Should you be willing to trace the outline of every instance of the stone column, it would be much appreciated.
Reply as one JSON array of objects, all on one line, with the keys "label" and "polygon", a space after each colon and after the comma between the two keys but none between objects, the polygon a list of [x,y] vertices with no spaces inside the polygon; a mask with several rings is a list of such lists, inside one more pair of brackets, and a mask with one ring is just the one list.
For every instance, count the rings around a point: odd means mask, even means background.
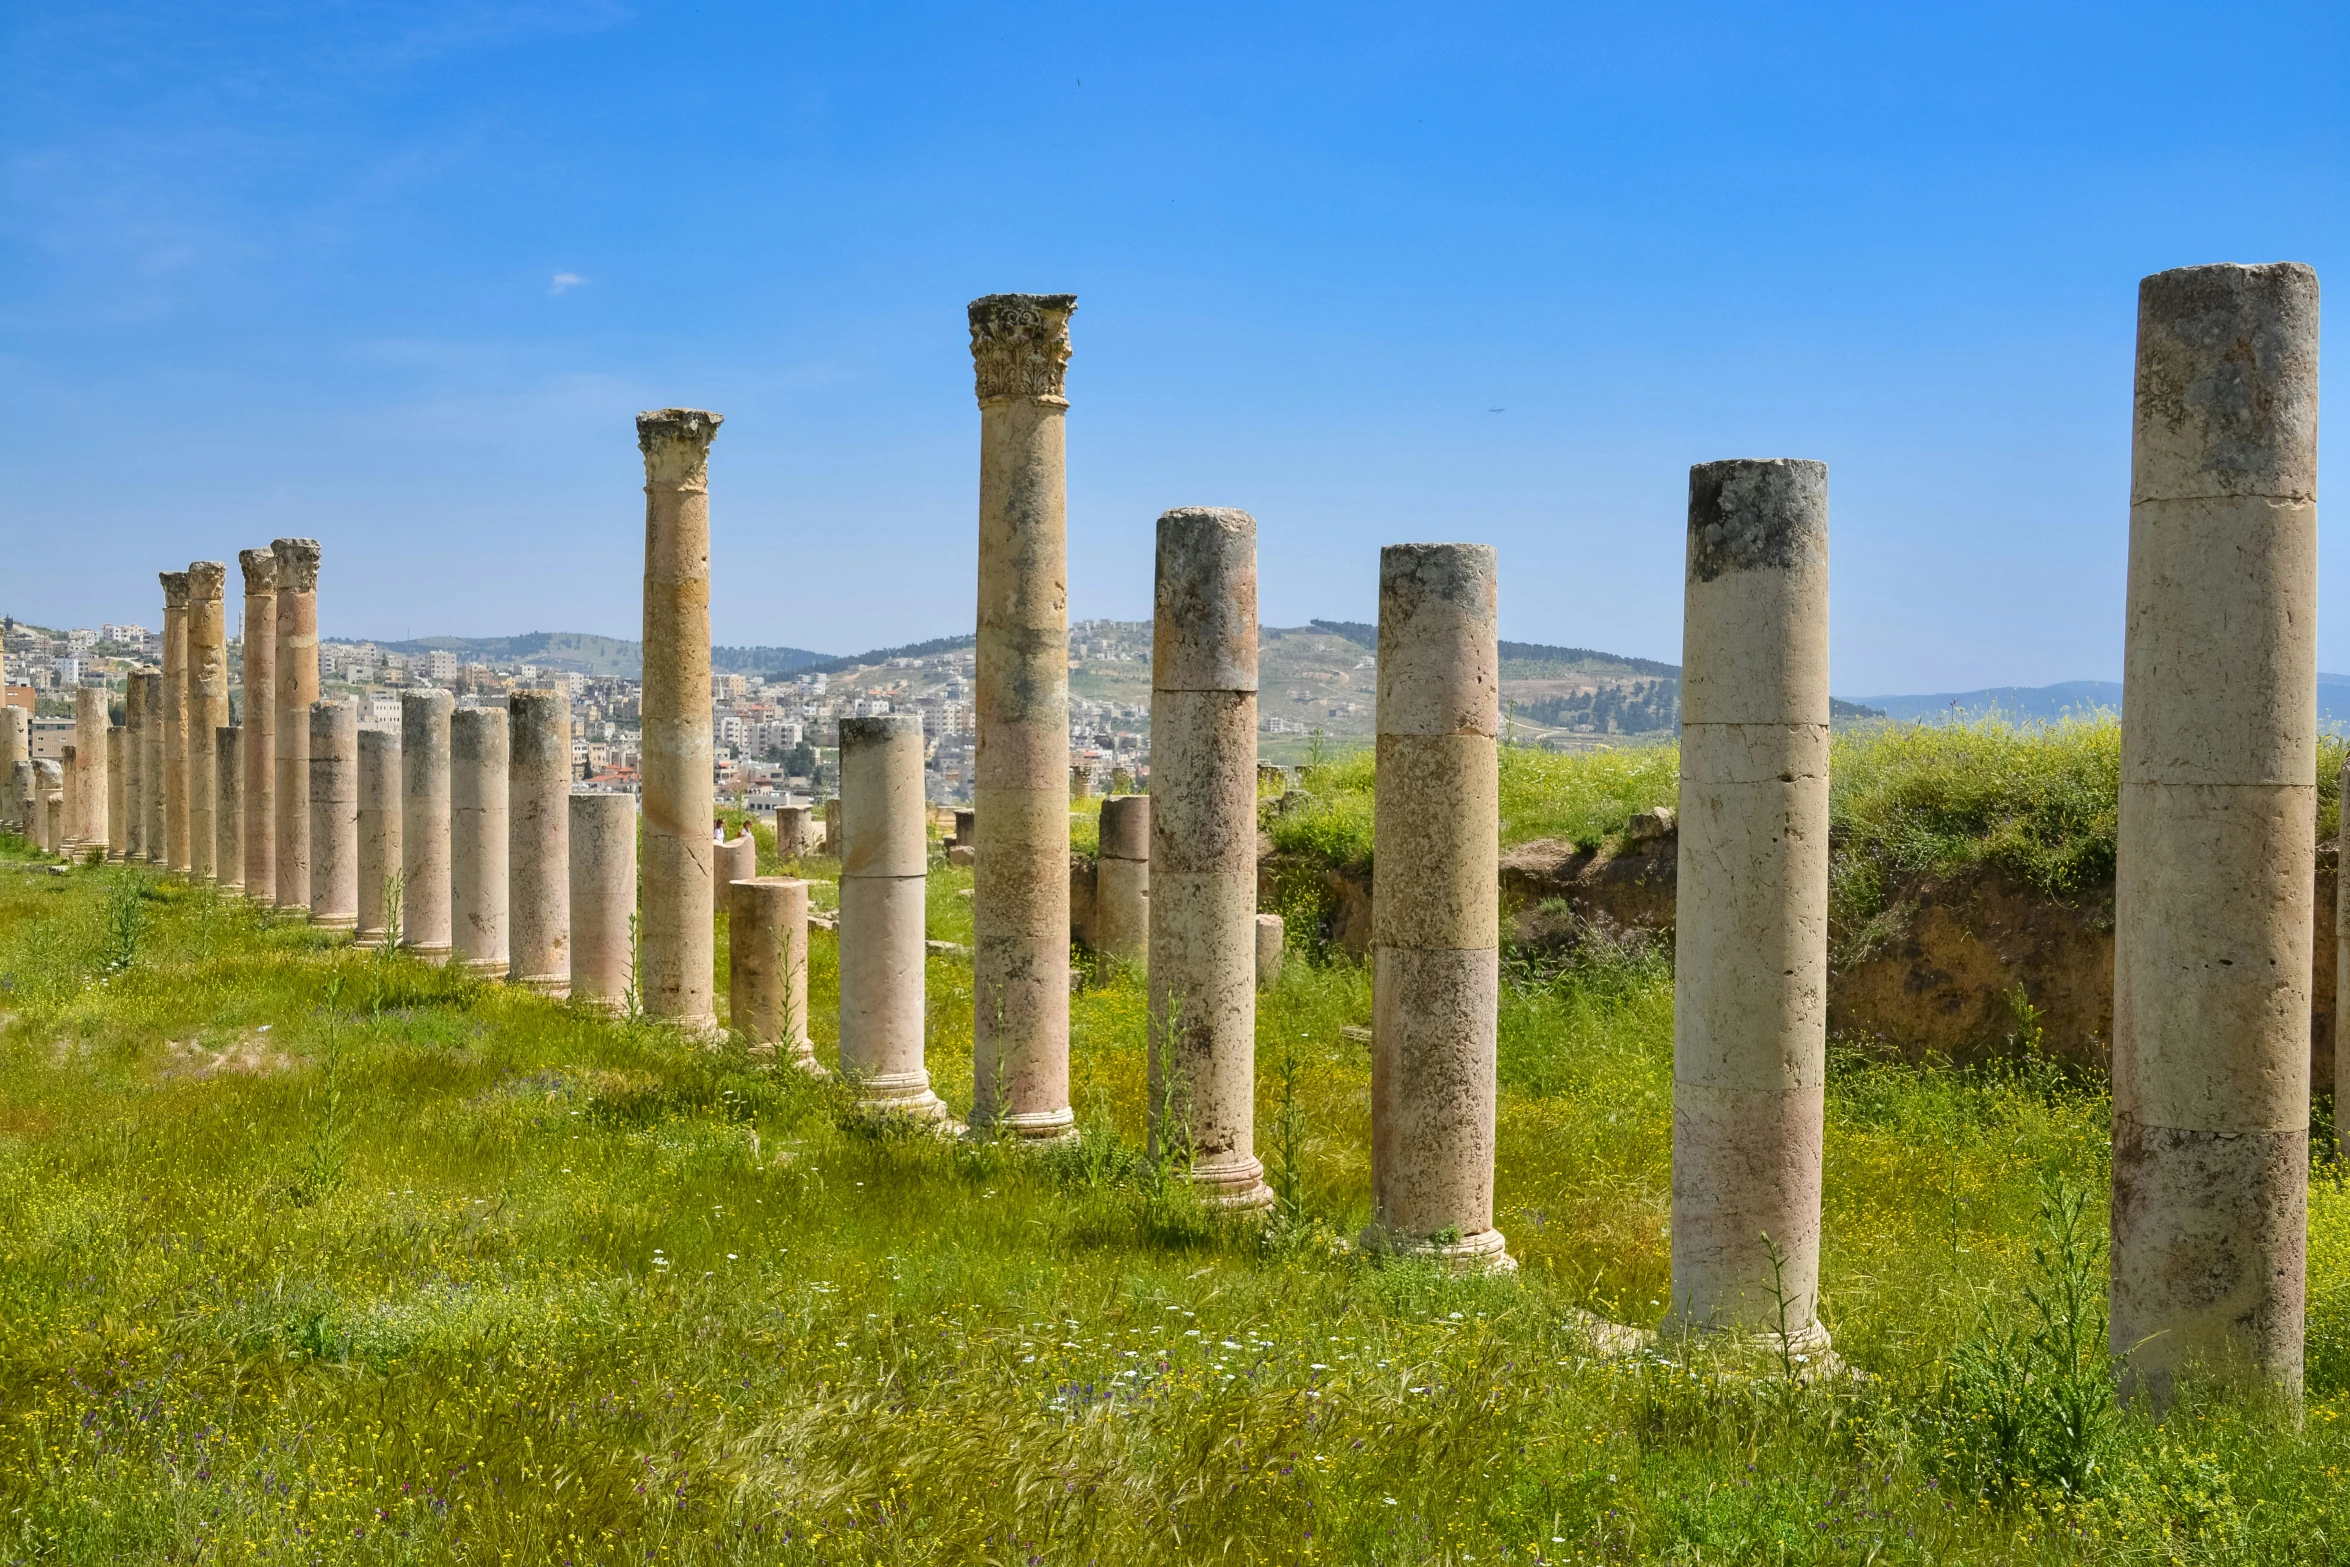
[{"label": "stone column", "polygon": [[783,806],[774,814],[778,858],[789,861],[813,852],[812,808],[807,806]]},{"label": "stone column", "polygon": [[401,747],[402,784],[401,827],[402,909],[402,947],[429,961],[445,961],[452,954],[451,857],[451,721],[453,698],[442,689],[403,691]]},{"label": "stone column", "polygon": [[1094,947],[1099,954],[1130,964],[1141,964],[1149,957],[1149,910],[1150,800],[1147,795],[1105,799],[1101,809],[1095,886]]},{"label": "stone column", "polygon": [[120,838],[126,862],[142,862],[146,857],[146,808],[144,767],[148,724],[145,689],[136,668],[125,679],[125,717],[121,765],[123,799]]},{"label": "stone column", "polygon": [[226,725],[216,729],[214,749],[215,771],[215,884],[224,890],[242,892],[244,818],[242,810],[242,725]]},{"label": "stone column", "polygon": [[840,720],[842,838],[839,933],[841,1075],[854,1083],[867,1107],[936,1120],[947,1113],[930,1086],[925,1064],[927,838],[923,770],[923,727],[919,715],[894,714]]},{"label": "stone column", "polygon": [[319,697],[315,590],[321,553],[315,540],[289,538],[273,541],[277,588],[274,599],[275,762],[274,815],[276,896],[279,909],[306,914],[310,907],[309,708]]},{"label": "stone column", "polygon": [[164,595],[162,670],[163,703],[162,754],[163,855],[161,863],[174,872],[189,868],[188,778],[186,628],[189,583],[186,571],[159,573]]},{"label": "stone column", "polygon": [[38,782],[38,808],[40,824],[39,846],[52,855],[64,853],[64,773],[59,761],[43,760],[37,764],[41,770]]},{"label": "stone column", "polygon": [[484,977],[502,978],[509,968],[509,743],[507,715],[503,709],[461,709],[452,714],[450,730],[450,878],[454,960]]},{"label": "stone column", "polygon": [[[367,728],[358,732],[357,823],[357,945],[378,948],[388,941],[399,942],[405,925],[403,759],[400,733]],[[445,871],[445,824],[442,863]]]},{"label": "stone column", "polygon": [[[1154,618],[1151,794],[1145,799],[1108,801],[1102,809],[1102,891],[1111,886],[1113,824],[1134,813],[1148,822],[1150,901],[1143,905],[1149,960],[1151,1135],[1155,1147],[1180,1137],[1190,1152],[1193,1179],[1206,1199],[1229,1208],[1260,1208],[1274,1201],[1253,1151],[1255,994],[1257,636],[1256,523],[1244,510],[1178,507],[1158,520]],[[1111,914],[1112,905],[1097,900],[1097,921]]]},{"label": "stone column", "polygon": [[1255,916],[1254,935],[1255,981],[1260,990],[1271,988],[1278,984],[1284,956],[1285,932],[1283,917],[1276,914],[1260,913]]},{"label": "stone column", "polygon": [[2144,278],[2139,297],[2116,904],[2111,1340],[2128,1393],[2167,1403],[2176,1377],[2192,1368],[2266,1378],[2298,1398],[2303,1370],[2316,719],[2315,667],[2319,284],[2308,266],[2193,266]]},{"label": "stone column", "polygon": [[141,745],[142,806],[144,860],[152,865],[167,862],[166,755],[166,715],[169,684],[159,667],[140,668],[131,678],[141,688],[144,734]]},{"label": "stone column", "polygon": [[701,1032],[714,1032],[713,756],[709,619],[710,562],[707,454],[722,417],[705,411],[673,408],[639,414],[637,424],[646,470],[647,521],[643,611],[642,782],[644,824],[640,994],[645,1012]]},{"label": "stone column", "polygon": [[841,825],[841,801],[836,797],[826,799],[823,804],[824,836],[823,849],[826,854],[837,859],[842,852],[843,836]]},{"label": "stone column", "polygon": [[1825,1073],[1828,863],[1828,497],[1825,465],[1801,460],[1729,460],[1691,469],[1686,569],[1676,962],[1670,1331],[1778,1332],[1782,1298],[1792,1352],[1819,1355],[1828,1343],[1817,1317]]},{"label": "stone column", "polygon": [[623,1011],[635,982],[632,922],[637,908],[637,806],[630,794],[580,794],[569,797],[568,854],[572,952],[571,1000],[610,1013]]},{"label": "stone column", "polygon": [[970,303],[969,324],[981,418],[974,795],[980,823],[974,868],[975,1092],[973,1122],[1030,1139],[1058,1139],[1074,1132],[1068,1089],[1069,987],[1067,597],[1065,487],[1065,375],[1074,295],[990,295]]},{"label": "stone column", "polygon": [[272,549],[245,549],[238,556],[243,579],[242,688],[244,692],[242,756],[244,883],[248,900],[267,905],[276,898],[275,848],[276,620],[276,555]]},{"label": "stone column", "polygon": [[[1492,1226],[1498,991],[1498,669],[1496,556],[1490,545],[1408,544],[1383,548],[1380,563],[1373,935],[1372,1155],[1375,1214],[1368,1243],[1431,1253],[1464,1267],[1511,1269],[1503,1235]],[[1153,792],[1167,763],[1154,736]]]},{"label": "stone column", "polygon": [[126,726],[110,725],[106,733],[107,781],[108,860],[119,862],[127,859],[130,820],[127,807],[128,787],[126,757],[129,749]]},{"label": "stone column", "polygon": [[75,728],[78,771],[77,798],[81,818],[73,825],[79,842],[90,844],[109,844],[112,837],[110,748],[107,736],[111,726],[107,690],[102,686],[80,685],[75,692]]},{"label": "stone column", "polygon": [[226,638],[225,599],[226,566],[221,562],[198,561],[188,567],[189,596],[186,627],[188,704],[185,717],[189,754],[188,808],[191,874],[200,881],[217,880],[216,852],[218,840],[216,734],[230,720]]},{"label": "stone column", "polygon": [[310,916],[315,924],[330,930],[355,930],[358,912],[358,744],[355,706],[345,702],[317,701],[308,712],[308,772]]},{"label": "stone column", "polygon": [[77,760],[77,746],[67,744],[61,748],[59,762],[61,786],[58,792],[63,803],[63,816],[60,821],[57,841],[53,847],[61,853],[74,845],[71,828],[76,816]]},{"label": "stone column", "polygon": [[550,996],[567,996],[571,982],[571,919],[569,889],[569,800],[571,780],[570,702],[568,688],[517,691],[509,696],[509,905],[510,925],[509,980]]},{"label": "stone column", "polygon": [[22,803],[13,786],[15,764],[31,760],[29,714],[25,709],[0,704],[0,785],[8,786],[6,795],[0,798],[0,827],[31,837]]},{"label": "stone column", "polygon": [[731,840],[720,839],[713,843],[715,898],[716,910],[731,917],[735,913],[730,889],[734,883],[755,878],[757,874],[755,837],[746,829],[739,837]]},{"label": "stone column", "polygon": [[753,1054],[779,1055],[800,1068],[821,1075],[807,1031],[807,882],[795,878],[772,877],[745,879],[733,884],[729,950],[729,1011],[732,1028],[742,1035]]},{"label": "stone column", "polygon": [[11,763],[8,776],[0,782],[5,794],[0,797],[0,824],[37,846],[39,835],[35,828],[32,808],[35,785],[34,762],[27,757]]}]

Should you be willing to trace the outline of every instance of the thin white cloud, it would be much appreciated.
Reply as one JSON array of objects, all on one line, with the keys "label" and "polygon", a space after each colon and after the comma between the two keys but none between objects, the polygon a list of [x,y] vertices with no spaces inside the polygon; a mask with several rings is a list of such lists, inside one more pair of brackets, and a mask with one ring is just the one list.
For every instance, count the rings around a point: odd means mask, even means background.
[{"label": "thin white cloud", "polygon": [[582,275],[566,271],[554,274],[552,278],[550,292],[558,296],[575,287],[584,285],[587,281]]}]

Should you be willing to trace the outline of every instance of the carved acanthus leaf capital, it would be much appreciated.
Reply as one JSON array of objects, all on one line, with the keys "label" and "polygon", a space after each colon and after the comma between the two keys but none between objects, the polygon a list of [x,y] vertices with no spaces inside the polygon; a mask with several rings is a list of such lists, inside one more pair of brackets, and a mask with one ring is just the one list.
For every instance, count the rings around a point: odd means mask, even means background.
[{"label": "carved acanthus leaf capital", "polygon": [[275,557],[275,577],[277,592],[315,592],[321,556],[319,541],[308,538],[281,538],[273,541],[271,548]]},{"label": "carved acanthus leaf capital", "polygon": [[250,548],[240,551],[238,559],[243,574],[244,592],[248,595],[274,594],[276,583],[276,553],[270,548]]},{"label": "carved acanthus leaf capital", "polygon": [[645,459],[648,482],[687,488],[706,488],[707,479],[707,454],[724,416],[707,410],[668,408],[643,412],[637,416],[640,449]]},{"label": "carved acanthus leaf capital", "polygon": [[159,572],[159,579],[164,593],[164,606],[166,610],[185,610],[188,601],[189,591],[188,574],[184,571]]},{"label": "carved acanthus leaf capital", "polygon": [[973,301],[967,308],[979,404],[1022,398],[1065,407],[1065,370],[1071,354],[1068,322],[1076,307],[1076,295],[992,294]]},{"label": "carved acanthus leaf capital", "polygon": [[194,600],[219,600],[225,597],[226,563],[214,561],[192,562],[187,571],[189,597]]}]

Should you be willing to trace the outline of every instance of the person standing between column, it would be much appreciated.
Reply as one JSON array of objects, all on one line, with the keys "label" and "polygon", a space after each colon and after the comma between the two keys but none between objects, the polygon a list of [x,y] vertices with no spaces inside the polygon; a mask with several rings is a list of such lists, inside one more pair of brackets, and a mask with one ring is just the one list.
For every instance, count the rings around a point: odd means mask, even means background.
[{"label": "person standing between column", "polygon": [[1461,1268],[1514,1269],[1492,1218],[1499,988],[1497,561],[1490,545],[1405,543],[1381,550],[1377,665],[1373,920],[1372,1168],[1375,1214],[1367,1244],[1433,1255]]},{"label": "person standing between column", "polygon": [[839,950],[841,1075],[857,1085],[861,1102],[869,1109],[933,1120],[945,1117],[946,1108],[931,1089],[925,1063],[927,841],[922,719],[911,713],[840,720],[841,844]]},{"label": "person standing between column", "polygon": [[189,758],[188,807],[191,875],[200,882],[217,880],[217,731],[229,722],[225,600],[226,565],[220,562],[198,561],[188,566],[188,605],[186,625],[188,706],[186,712]]},{"label": "person standing between column", "polygon": [[453,950],[451,859],[451,737],[453,698],[446,690],[426,689],[402,693],[401,770],[402,947],[429,962],[447,961]]},{"label": "person standing between column", "polygon": [[162,660],[163,698],[162,759],[164,829],[162,862],[168,870],[184,871],[189,868],[188,764],[187,709],[188,705],[186,620],[189,592],[188,573],[181,571],[158,574],[165,595]]},{"label": "person standing between column", "polygon": [[2307,265],[2196,266],[2150,275],[2139,286],[2115,916],[2110,1335],[2126,1395],[2166,1406],[2186,1373],[2265,1382],[2297,1402],[2304,1370],[2315,797],[2319,284]]},{"label": "person standing between column", "polygon": [[272,541],[276,564],[274,671],[275,689],[274,851],[277,907],[282,911],[307,916],[312,904],[310,882],[309,709],[320,697],[316,600],[321,548],[314,539],[285,538]]},{"label": "person standing between column", "polygon": [[1691,468],[1686,552],[1675,984],[1670,1330],[1766,1334],[1788,1355],[1818,1357],[1828,1350],[1828,1332],[1816,1317],[1821,1234],[1827,971],[1829,682],[1828,472],[1820,462],[1777,459],[1711,462]]},{"label": "person standing between column", "polygon": [[509,981],[558,998],[569,994],[571,975],[568,830],[571,773],[570,706],[567,688],[518,691],[509,695]]},{"label": "person standing between column", "polygon": [[1065,467],[1065,374],[1075,296],[1002,294],[974,300],[968,312],[981,431],[975,717],[977,842],[974,869],[974,1127],[1032,1140],[1060,1139],[1075,1131],[1069,1096],[1068,710]]},{"label": "person standing between column", "polygon": [[244,549],[238,555],[244,585],[242,627],[243,736],[240,740],[243,800],[243,880],[248,900],[267,906],[276,899],[275,855],[276,555],[272,549]]},{"label": "person standing between column", "polygon": [[1148,806],[1150,890],[1147,916],[1152,1144],[1164,1155],[1170,1139],[1180,1139],[1201,1196],[1222,1207],[1262,1208],[1274,1202],[1253,1149],[1255,1000],[1257,616],[1256,523],[1245,510],[1178,507],[1158,520],[1152,675],[1153,762]]},{"label": "person standing between column", "polygon": [[714,793],[709,621],[710,535],[707,459],[722,416],[702,410],[671,408],[639,414],[637,425],[646,471],[647,520],[643,612],[643,671],[640,709],[643,827],[641,999],[647,1015],[672,1020],[697,1033],[715,1034]]}]

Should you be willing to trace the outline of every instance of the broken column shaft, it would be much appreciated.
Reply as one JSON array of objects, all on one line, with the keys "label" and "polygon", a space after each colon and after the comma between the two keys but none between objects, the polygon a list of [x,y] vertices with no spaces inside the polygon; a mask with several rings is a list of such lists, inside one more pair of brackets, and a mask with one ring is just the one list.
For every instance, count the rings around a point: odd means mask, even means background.
[{"label": "broken column shaft", "polygon": [[1828,1343],[1817,1317],[1825,1073],[1828,862],[1828,502],[1826,465],[1802,460],[1729,460],[1691,468],[1686,567],[1677,900],[1670,1328],[1787,1335],[1787,1352],[1817,1355]]},{"label": "broken column shaft", "polygon": [[402,947],[429,961],[445,961],[452,953],[450,802],[451,798],[451,722],[453,699],[446,690],[426,689],[402,693],[401,770]]},{"label": "broken column shaft", "polygon": [[776,1056],[804,1069],[815,1070],[813,1048],[807,1032],[807,882],[795,878],[771,877],[745,879],[732,884],[729,932],[729,1011],[731,1028],[743,1036],[752,1053]]},{"label": "broken column shaft", "polygon": [[111,726],[107,691],[101,686],[80,685],[74,691],[76,762],[78,773],[76,796],[78,819],[72,826],[78,842],[86,844],[108,844],[111,832],[111,785],[108,733]]},{"label": "broken column shaft", "polygon": [[509,696],[509,980],[550,996],[568,995],[571,979],[568,833],[572,754],[568,688],[517,691]]},{"label": "broken column shaft", "polygon": [[1097,953],[1123,963],[1140,964],[1147,960],[1149,938],[1150,798],[1144,795],[1104,799],[1100,810],[1095,881],[1092,944]]},{"label": "broken column shaft", "polygon": [[978,814],[974,885],[974,1122],[1032,1140],[1065,1138],[1075,1127],[1069,1100],[1068,712],[1065,465],[1065,375],[1074,295],[991,295],[972,302],[968,314],[981,426],[975,717],[976,739],[974,806]]},{"label": "broken column shaft", "polygon": [[2306,265],[2196,266],[2145,277],[2139,294],[2116,900],[2110,1333],[2127,1392],[2164,1404],[2188,1370],[2269,1380],[2297,1398],[2303,1374],[2316,730],[2318,278]]},{"label": "broken column shaft", "polygon": [[314,923],[328,930],[354,930],[358,913],[358,735],[355,707],[346,702],[318,701],[308,710],[308,772],[310,917]]},{"label": "broken column shaft", "polygon": [[867,1107],[929,1118],[943,1117],[946,1109],[931,1090],[925,1064],[927,844],[922,721],[918,715],[896,714],[840,720],[841,846],[839,941],[841,1075],[854,1083]]},{"label": "broken column shaft", "polygon": [[[1148,947],[1152,1144],[1165,1154],[1170,1138],[1180,1138],[1196,1186],[1209,1201],[1235,1208],[1269,1207],[1273,1198],[1253,1149],[1255,999],[1257,614],[1256,523],[1244,510],[1198,507],[1169,510],[1158,519],[1154,614],[1151,794],[1147,797],[1149,902],[1143,905]],[[1115,799],[1103,807],[1103,869],[1109,869],[1113,808],[1133,809]],[[1108,911],[1097,895],[1097,921]]]},{"label": "broken column shaft", "polygon": [[358,841],[356,942],[372,948],[397,939],[406,917],[403,875],[404,841],[403,760],[400,734],[386,730],[366,729],[358,733],[357,826]]},{"label": "broken column shaft", "polygon": [[509,968],[509,745],[507,712],[497,708],[455,710],[450,725],[450,874],[454,961],[484,977],[503,978]]},{"label": "broken column shaft", "polygon": [[622,1012],[635,985],[632,927],[637,907],[637,805],[627,794],[576,794],[569,798],[568,856],[571,923],[571,1000],[607,1011]]},{"label": "broken column shaft", "polygon": [[640,994],[645,1012],[702,1032],[715,1030],[714,961],[713,751],[709,620],[710,526],[706,459],[722,416],[707,411],[672,408],[639,414],[637,424],[646,473],[646,555],[644,564],[641,775],[644,822]]},{"label": "broken column shaft", "polygon": [[[1499,984],[1497,563],[1490,545],[1407,543],[1381,550],[1377,668],[1372,1087],[1373,1245],[1434,1254],[1462,1267],[1514,1268],[1492,1219]],[[1154,746],[1154,790],[1161,765]]]}]

